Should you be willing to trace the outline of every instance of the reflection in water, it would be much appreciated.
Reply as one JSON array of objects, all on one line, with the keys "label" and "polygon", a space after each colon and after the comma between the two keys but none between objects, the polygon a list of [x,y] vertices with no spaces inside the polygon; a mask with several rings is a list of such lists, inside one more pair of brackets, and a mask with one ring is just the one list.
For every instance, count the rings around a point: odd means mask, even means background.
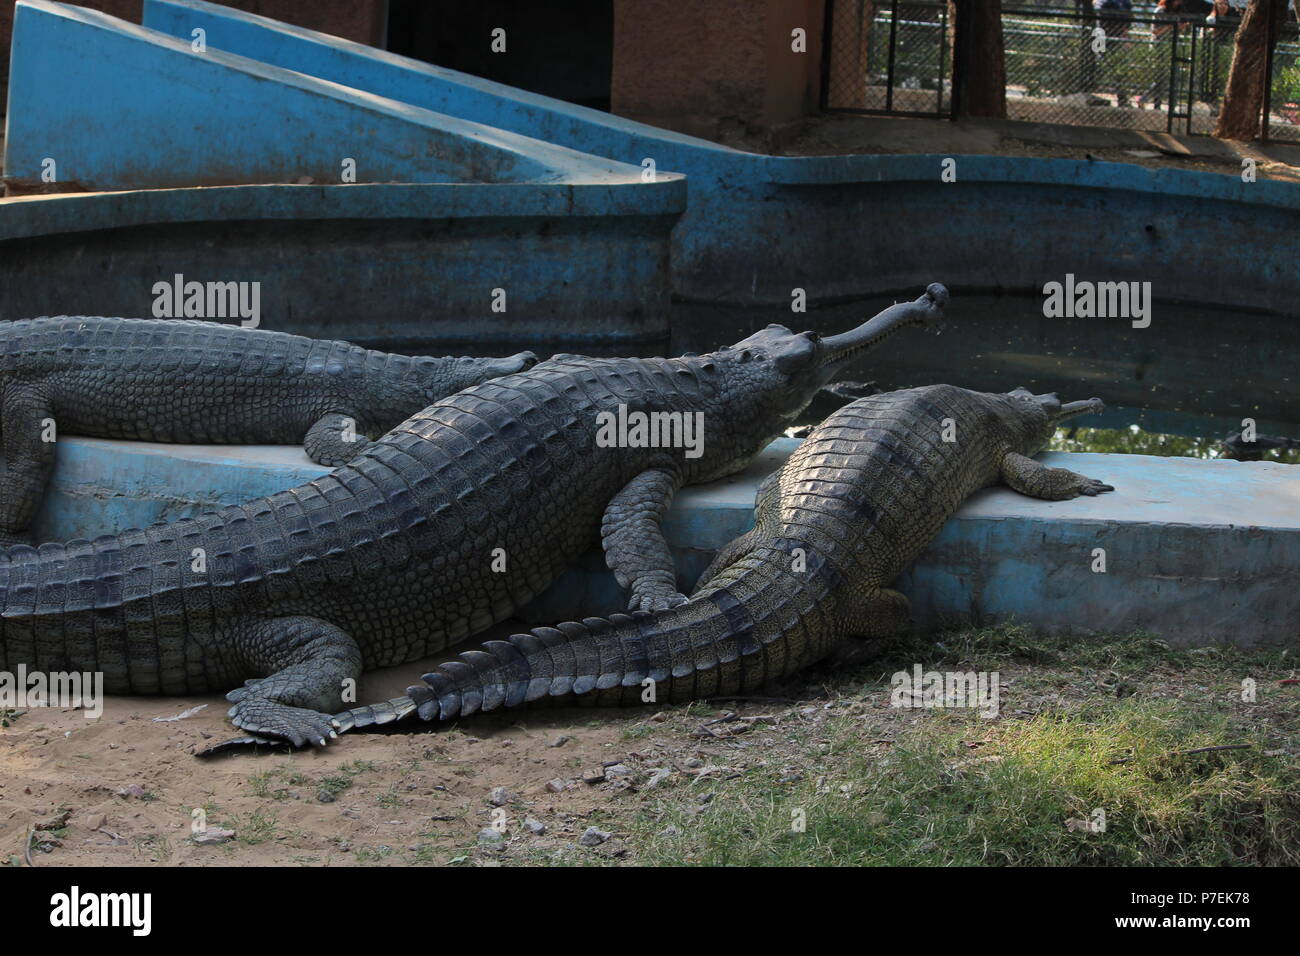
[{"label": "reflection in water", "polygon": [[[1058,391],[1065,400],[1097,396],[1105,400],[1108,410],[1074,432],[1069,448],[1154,454],[1217,455],[1219,442],[1253,418],[1258,433],[1300,439],[1300,322],[1284,316],[1172,303],[1156,299],[1149,328],[1134,329],[1127,319],[1045,318],[1040,297],[971,295],[954,290],[942,338],[908,330],[842,372],[842,379],[870,383],[883,390],[942,382],[980,390],[1005,391],[1022,385],[1034,391]],[[670,340],[599,347],[562,342],[503,342],[498,350],[503,355],[527,346],[538,353],[576,351],[594,355],[671,355],[708,351],[739,340],[773,322],[830,334],[850,329],[891,302],[876,298],[795,314],[780,308],[745,308],[681,302],[672,307]],[[482,342],[467,346],[447,341],[359,343],[395,350],[449,354],[486,351]],[[818,421],[843,402],[822,395],[806,417]]]}]

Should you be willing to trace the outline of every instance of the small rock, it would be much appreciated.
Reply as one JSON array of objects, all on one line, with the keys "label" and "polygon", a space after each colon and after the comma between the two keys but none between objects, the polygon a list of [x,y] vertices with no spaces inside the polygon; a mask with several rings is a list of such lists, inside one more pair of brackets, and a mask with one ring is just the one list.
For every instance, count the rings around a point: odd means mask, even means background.
[{"label": "small rock", "polygon": [[631,775],[634,772],[622,762],[617,762],[603,769],[606,778],[617,778]]},{"label": "small rock", "polygon": [[659,768],[652,772],[644,787],[647,790],[655,788],[666,780],[671,776],[673,771],[668,768]]},{"label": "small rock", "polygon": [[554,793],[558,793],[562,791],[566,788],[566,781],[556,778],[547,782],[545,789],[550,792]]},{"label": "small rock", "polygon": [[35,825],[36,831],[47,831],[60,829],[66,825],[71,815],[71,811],[64,811],[51,819],[41,822]]},{"label": "small rock", "polygon": [[582,778],[585,783],[590,784],[596,784],[604,781],[606,778],[605,772],[603,768],[598,768],[584,771]]},{"label": "small rock", "polygon": [[649,719],[654,722],[659,723],[665,722],[668,718],[668,714],[666,712],[660,711],[651,716]]},{"label": "small rock", "polygon": [[83,821],[86,828],[93,830],[97,830],[105,826],[107,821],[105,815],[101,813],[93,813],[87,815]]},{"label": "small rock", "polygon": [[212,845],[225,843],[235,837],[235,831],[216,827],[209,827],[193,836],[193,843],[200,845]]},{"label": "small rock", "polygon": [[330,790],[322,788],[317,793],[317,798],[320,803],[331,803],[336,801],[336,795]]},{"label": "small rock", "polygon": [[524,828],[529,832],[538,836],[543,835],[546,831],[546,826],[539,821],[533,818],[526,818],[523,823]]},{"label": "small rock", "polygon": [[600,846],[612,836],[611,832],[604,831],[594,826],[590,826],[582,835],[579,839],[580,845],[588,847]]},{"label": "small rock", "polygon": [[670,838],[679,836],[681,831],[674,825],[669,825],[661,831],[660,830],[659,837]]},{"label": "small rock", "polygon": [[561,747],[572,739],[569,735],[560,735],[550,742],[549,747],[554,748]]},{"label": "small rock", "polygon": [[477,842],[482,845],[498,845],[503,843],[505,839],[505,834],[499,830],[489,827],[480,830],[477,836]]},{"label": "small rock", "polygon": [[686,767],[694,769],[703,767],[704,763],[701,759],[692,757],[686,760],[684,764]]},{"label": "small rock", "polygon": [[488,801],[492,806],[501,807],[506,805],[511,802],[512,798],[511,794],[503,787],[496,787],[491,790],[488,797]]},{"label": "small rock", "polygon": [[116,792],[119,796],[140,798],[144,797],[145,793],[144,789],[137,784],[131,784],[126,787],[120,789]]}]

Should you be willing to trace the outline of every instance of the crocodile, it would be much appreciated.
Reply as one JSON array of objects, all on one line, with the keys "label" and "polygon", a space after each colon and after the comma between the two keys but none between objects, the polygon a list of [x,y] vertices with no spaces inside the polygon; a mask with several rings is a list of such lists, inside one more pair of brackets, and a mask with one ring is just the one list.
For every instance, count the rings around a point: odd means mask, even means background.
[{"label": "crocodile", "polygon": [[0,400],[4,467],[0,474],[0,544],[24,543],[53,469],[58,433],[104,438],[186,443],[301,444],[314,462],[338,466],[418,410],[465,387],[531,367],[537,359],[530,351],[503,358],[406,356],[365,349],[346,342],[318,340],[280,332],[191,320],[58,316],[0,322]]},{"label": "crocodile", "polygon": [[848,637],[888,637],[909,627],[909,602],[889,584],[916,558],[969,495],[998,481],[1037,499],[1062,500],[1114,490],[1109,484],[1033,460],[1063,420],[1104,409],[1098,398],[1063,405],[1055,394],[1035,395],[1022,388],[1004,394],[980,393],[945,384],[862,397],[829,416],[758,489],[755,527],[720,550],[687,603],[653,613],[619,614],[543,627],[485,644],[437,667],[402,697],[335,715],[342,730],[394,722],[415,713],[426,721],[440,721],[543,701],[554,704],[629,705],[743,694],[823,659]]},{"label": "crocodile", "polygon": [[[948,292],[936,283],[914,302],[896,304],[853,330],[825,338],[774,324],[727,348],[700,356],[640,359],[555,356],[525,371],[478,384],[432,404],[328,474],[293,489],[196,517],[88,541],[12,548],[0,555],[0,671],[99,672],[107,693],[182,695],[227,690],[233,724],[263,739],[322,746],[337,733],[330,715],[355,698],[350,692],[362,669],[413,662],[494,625],[539,593],[591,545],[601,540],[610,566],[629,591],[628,606],[652,611],[683,602],[659,521],[679,485],[713,480],[741,469],[792,421],[839,368],[907,325],[939,323]],[[602,443],[605,419],[698,414],[702,430],[691,448],[664,447],[633,430]]]}]

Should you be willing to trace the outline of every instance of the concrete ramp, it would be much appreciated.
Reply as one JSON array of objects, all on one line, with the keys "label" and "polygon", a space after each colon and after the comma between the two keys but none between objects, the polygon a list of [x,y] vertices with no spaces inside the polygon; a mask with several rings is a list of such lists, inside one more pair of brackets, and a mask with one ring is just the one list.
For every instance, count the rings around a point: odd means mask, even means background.
[{"label": "concrete ramp", "polygon": [[60,181],[91,190],[292,182],[455,182],[480,183],[638,181],[640,170],[467,120],[452,117],[226,52],[194,39],[183,40],[97,12],[43,0],[19,0],[15,17],[7,119],[5,175],[13,185],[36,187],[52,158]]}]

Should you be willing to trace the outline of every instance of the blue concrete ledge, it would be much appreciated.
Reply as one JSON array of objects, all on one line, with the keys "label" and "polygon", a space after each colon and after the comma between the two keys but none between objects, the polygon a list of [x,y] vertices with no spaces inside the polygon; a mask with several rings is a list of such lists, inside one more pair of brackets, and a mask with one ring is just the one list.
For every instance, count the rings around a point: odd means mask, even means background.
[{"label": "blue concrete ledge", "polygon": [[632,165],[653,159],[659,172],[674,170],[690,177],[690,205],[674,232],[673,283],[678,298],[788,308],[792,287],[804,288],[813,302],[897,292],[941,278],[953,289],[1033,292],[1068,272],[1107,281],[1151,281],[1157,300],[1192,302],[1300,316],[1300,278],[1292,245],[1278,239],[1300,229],[1300,187],[1268,180],[1247,184],[1232,176],[1081,161],[959,156],[955,184],[940,181],[942,156],[775,157],[746,153],[200,0],[145,0],[144,23],[180,38],[201,26],[215,47],[371,93]]},{"label": "blue concrete ledge", "polygon": [[[1034,501],[1004,488],[987,489],[970,499],[897,585],[912,599],[915,620],[922,628],[963,621],[1019,620],[1041,629],[1086,635],[1146,629],[1178,644],[1300,645],[1300,470],[1296,466],[1140,456],[1060,453],[1042,456],[1043,461],[1107,480],[1118,490],[1097,498],[1060,502]],[[291,487],[325,472],[296,448],[162,445],[70,438],[62,440],[52,489],[36,528],[45,540],[65,540],[180,518]],[[717,549],[751,526],[757,483],[784,461],[797,442],[782,438],[769,447],[742,476],[682,491],[663,524],[681,572],[680,584],[690,587]],[[621,593],[595,550],[520,615],[533,624],[608,612],[622,606]],[[1093,570],[1098,547],[1105,550],[1105,573]]]}]

